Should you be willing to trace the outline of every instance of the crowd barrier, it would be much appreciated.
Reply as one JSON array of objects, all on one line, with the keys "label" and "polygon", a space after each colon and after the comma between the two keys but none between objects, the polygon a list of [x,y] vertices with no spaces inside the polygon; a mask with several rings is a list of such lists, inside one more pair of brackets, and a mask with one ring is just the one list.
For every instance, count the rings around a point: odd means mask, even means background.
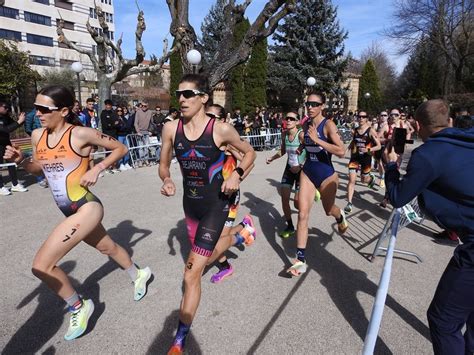
[{"label": "crowd barrier", "polygon": [[[386,252],[384,264],[372,310],[370,319],[364,343],[362,355],[373,355],[380,327],[389,286],[394,253],[405,255],[413,256],[422,262],[422,259],[415,253],[408,251],[399,250],[395,249],[395,244],[398,232],[412,222],[422,224],[424,219],[422,215],[416,198],[402,208],[394,209],[393,210],[378,240],[371,258],[372,262],[376,255],[380,255],[382,250]],[[390,237],[387,248],[381,246],[382,242]]]},{"label": "crowd barrier", "polygon": [[252,146],[256,150],[268,150],[280,147],[281,143],[281,130],[273,128],[269,128],[265,129],[255,129],[251,130],[248,134],[241,136],[241,138],[247,140]]}]

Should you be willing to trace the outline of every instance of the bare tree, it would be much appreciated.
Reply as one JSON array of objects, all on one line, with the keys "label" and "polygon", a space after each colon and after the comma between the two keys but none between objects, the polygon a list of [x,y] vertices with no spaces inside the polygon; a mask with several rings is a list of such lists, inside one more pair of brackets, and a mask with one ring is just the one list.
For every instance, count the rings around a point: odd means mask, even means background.
[{"label": "bare tree", "polygon": [[[212,61],[212,65],[203,68],[203,72],[209,77],[209,82],[211,87],[215,87],[219,82],[223,80],[234,67],[244,62],[249,58],[252,48],[258,41],[271,35],[275,30],[280,20],[289,13],[293,11],[295,4],[295,0],[269,0],[248,30],[239,46],[235,48],[232,47],[233,31],[237,23],[243,19],[246,10],[252,0],[245,0],[242,4],[237,5],[234,0],[230,0],[224,9],[225,20],[228,25],[225,30],[221,44]],[[191,49],[195,47],[199,48],[196,34],[193,27],[189,23],[188,18],[189,10],[189,0],[167,0],[168,7],[172,18],[172,22],[170,28],[170,32],[175,39],[176,47],[180,54],[185,72],[191,72],[192,68],[186,59],[186,53]]]},{"label": "bare tree", "polygon": [[391,37],[402,41],[401,52],[406,53],[411,52],[416,48],[416,44],[423,38],[427,40],[443,54],[447,67],[445,73],[444,95],[448,94],[448,83],[447,78],[451,68],[454,72],[455,84],[459,85],[462,81],[463,74],[468,60],[474,56],[474,2],[470,0],[396,0],[395,5],[395,23],[386,33]]},{"label": "bare tree", "polygon": [[99,105],[100,112],[102,109],[103,100],[111,97],[111,86],[128,76],[141,73],[159,71],[172,53],[174,49],[168,51],[167,40],[164,40],[163,53],[162,57],[158,59],[154,65],[145,65],[141,64],[145,57],[145,52],[142,43],[142,35],[146,28],[146,25],[143,11],[138,8],[137,25],[135,33],[135,40],[136,54],[134,59],[124,59],[121,46],[122,42],[122,34],[115,44],[110,38],[110,34],[108,25],[105,19],[105,15],[100,6],[96,5],[95,8],[101,29],[100,33],[90,24],[89,19],[86,25],[88,31],[95,42],[97,47],[97,55],[91,50],[85,49],[70,41],[64,34],[64,22],[62,16],[57,28],[58,41],[65,44],[68,47],[88,56],[93,66],[97,76],[97,82],[100,100]]}]

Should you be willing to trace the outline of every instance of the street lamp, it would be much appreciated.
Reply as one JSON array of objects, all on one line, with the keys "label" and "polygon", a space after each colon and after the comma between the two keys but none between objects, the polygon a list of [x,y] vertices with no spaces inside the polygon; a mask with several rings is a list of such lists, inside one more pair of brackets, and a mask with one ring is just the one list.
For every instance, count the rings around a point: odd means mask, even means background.
[{"label": "street lamp", "polygon": [[368,102],[371,96],[372,95],[368,92],[367,92],[363,95],[365,100],[365,106],[366,104],[365,110],[368,111],[369,107]]},{"label": "street lamp", "polygon": [[308,77],[306,83],[308,84],[306,85],[311,87],[315,85],[316,83],[316,79],[313,77]]},{"label": "street lamp", "polygon": [[71,64],[71,69],[75,72],[77,76],[78,92],[78,100],[80,104],[81,106],[82,104],[81,95],[80,78],[80,74],[83,70],[83,66],[81,62],[78,61]]},{"label": "street lamp", "polygon": [[188,51],[186,55],[187,61],[192,65],[193,69],[193,73],[197,72],[196,71],[196,67],[201,61],[201,53],[197,50],[193,49],[189,51]]}]

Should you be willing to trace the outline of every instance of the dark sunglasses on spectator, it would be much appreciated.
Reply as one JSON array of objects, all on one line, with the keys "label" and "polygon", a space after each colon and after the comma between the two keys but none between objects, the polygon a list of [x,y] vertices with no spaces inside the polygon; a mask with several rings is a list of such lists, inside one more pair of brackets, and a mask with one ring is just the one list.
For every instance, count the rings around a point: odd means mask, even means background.
[{"label": "dark sunglasses on spectator", "polygon": [[59,110],[59,108],[55,106],[52,106],[52,107],[36,103],[34,103],[34,106],[36,110],[43,114],[50,113],[53,111]]},{"label": "dark sunglasses on spectator", "polygon": [[206,115],[212,119],[219,119],[219,116],[213,113],[209,112],[207,112]]},{"label": "dark sunglasses on spectator", "polygon": [[182,94],[184,98],[187,99],[194,97],[198,95],[205,95],[205,93],[195,89],[189,89],[185,90],[176,90],[176,98],[179,99]]},{"label": "dark sunglasses on spectator", "polygon": [[124,112],[121,110],[115,110],[118,112]]},{"label": "dark sunglasses on spectator", "polygon": [[288,121],[298,121],[298,118],[290,116],[287,116],[286,119]]},{"label": "dark sunglasses on spectator", "polygon": [[323,105],[323,103],[315,101],[307,101],[305,104],[306,107],[321,107],[319,106]]},{"label": "dark sunglasses on spectator", "polygon": [[390,116],[395,117],[399,117],[400,115],[396,113],[391,113]]},{"label": "dark sunglasses on spectator", "polygon": [[369,116],[365,115],[358,115],[359,118],[361,118],[365,119]]},{"label": "dark sunglasses on spectator", "polygon": [[382,114],[379,116],[383,117],[387,117],[389,115],[385,114]]}]

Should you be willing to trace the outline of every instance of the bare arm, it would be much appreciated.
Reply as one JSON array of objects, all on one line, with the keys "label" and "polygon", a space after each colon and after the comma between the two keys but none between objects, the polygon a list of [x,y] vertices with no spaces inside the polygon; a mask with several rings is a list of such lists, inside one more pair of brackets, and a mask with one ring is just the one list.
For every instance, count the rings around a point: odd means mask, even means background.
[{"label": "bare arm", "polygon": [[162,137],[162,143],[160,155],[159,176],[163,182],[163,185],[161,189],[161,193],[166,196],[171,196],[175,194],[175,186],[170,176],[170,165],[172,157],[173,141],[174,132],[176,131],[177,122],[173,121],[163,126]]},{"label": "bare arm", "polygon": [[42,172],[42,168],[40,163],[36,159],[36,146],[39,139],[44,130],[45,129],[37,129],[32,132],[32,136],[31,140],[32,144],[32,155],[31,159],[25,158],[21,150],[17,147],[7,146],[5,152],[4,159],[13,162],[22,167],[29,173],[36,175],[40,175]]},{"label": "bare arm", "polygon": [[[239,162],[242,161],[243,158],[243,154],[241,152],[231,145],[228,145],[227,147],[227,151],[229,151]],[[251,166],[251,167],[244,171],[244,175],[240,178],[243,180],[249,175],[251,171],[255,166],[254,162]],[[247,140],[245,143],[249,144],[250,147],[250,145]]]},{"label": "bare arm", "polygon": [[286,132],[282,132],[281,135],[281,143],[280,150],[271,157],[266,160],[267,165],[268,164],[272,162],[274,160],[278,159],[284,155],[286,154],[285,138]]}]

